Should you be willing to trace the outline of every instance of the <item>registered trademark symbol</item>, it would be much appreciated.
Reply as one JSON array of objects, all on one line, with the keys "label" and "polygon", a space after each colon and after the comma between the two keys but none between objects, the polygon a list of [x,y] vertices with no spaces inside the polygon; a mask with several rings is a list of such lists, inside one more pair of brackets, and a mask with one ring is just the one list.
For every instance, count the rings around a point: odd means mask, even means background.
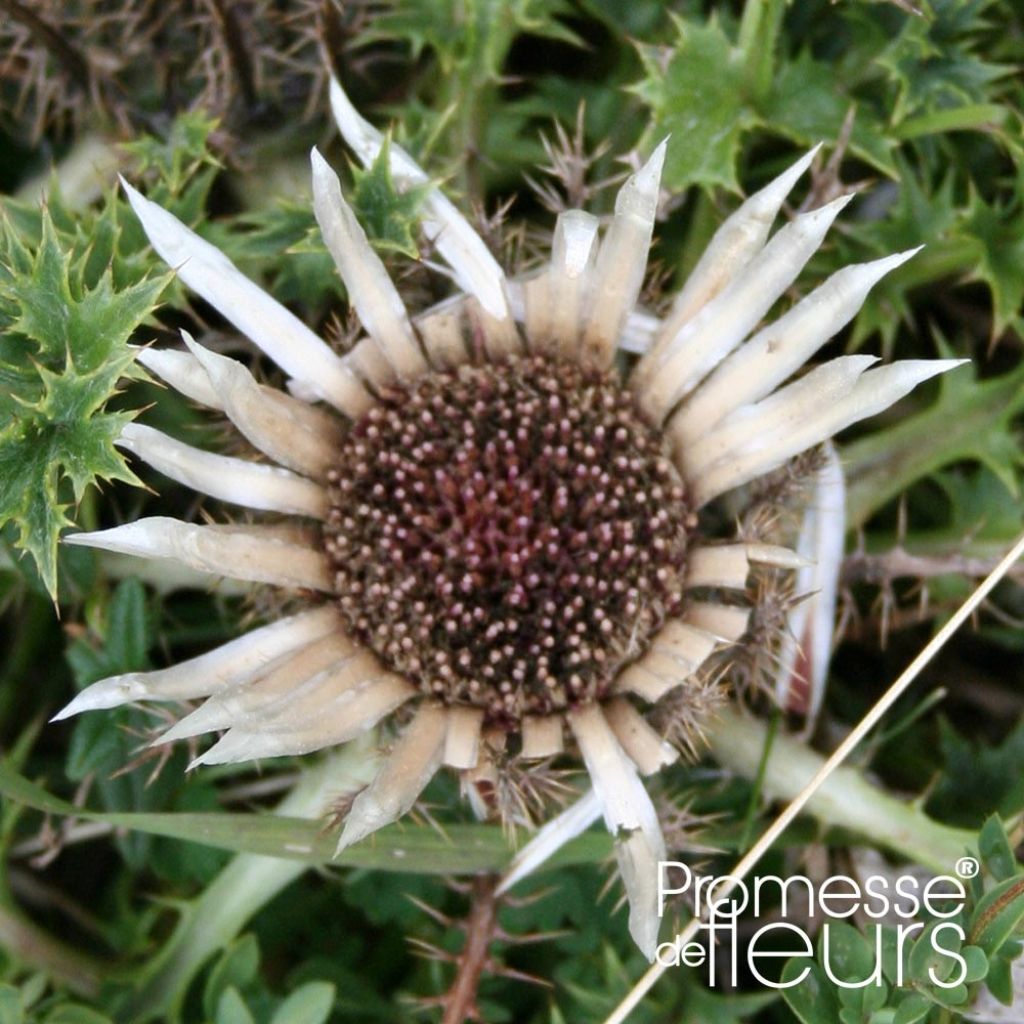
[{"label": "registered trademark symbol", "polygon": [[980,869],[980,865],[977,859],[969,856],[961,857],[956,863],[955,869],[958,876],[965,879],[973,878],[979,874]]}]

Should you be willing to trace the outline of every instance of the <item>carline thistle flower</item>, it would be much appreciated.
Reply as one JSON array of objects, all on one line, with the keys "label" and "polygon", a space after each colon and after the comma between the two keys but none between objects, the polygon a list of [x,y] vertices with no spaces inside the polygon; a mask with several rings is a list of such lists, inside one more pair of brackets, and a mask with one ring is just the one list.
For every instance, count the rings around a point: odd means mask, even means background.
[{"label": "carline thistle flower", "polygon": [[[197,450],[143,424],[128,424],[119,443],[166,475],[222,501],[290,517],[267,525],[196,525],[161,516],[66,538],[71,543],[177,562],[207,573],[323,595],[308,608],[174,667],[105,679],[84,690],[57,717],[139,701],[206,700],[161,737],[159,743],[224,730],[196,765],[303,754],[347,742],[397,712],[404,725],[374,781],[357,796],[344,822],[340,850],[406,814],[442,764],[459,771],[481,811],[480,783],[496,783],[512,758],[530,763],[578,750],[592,780],[629,898],[631,934],[649,958],[657,945],[656,863],[667,856],[655,809],[641,779],[675,760],[678,751],[645,718],[644,707],[692,686],[706,660],[747,633],[752,608],[744,603],[752,565],[790,571],[804,564],[791,550],[767,543],[702,537],[699,514],[710,502],[783,466],[854,422],[877,413],[956,360],[906,361],[871,369],[872,356],[841,356],[794,377],[822,345],[854,316],[872,286],[913,252],[842,269],[773,323],[757,327],[818,247],[849,195],[797,217],[768,237],[785,197],[812,160],[812,150],[725,220],[663,320],[636,311],[656,214],[665,141],[620,189],[608,226],[579,209],[558,216],[549,263],[524,277],[509,279],[468,222],[404,151],[390,145],[391,171],[398,188],[425,188],[422,230],[451,269],[461,293],[412,318],[319,152],[312,151],[314,206],[320,228],[366,333],[345,356],[337,353],[208,243],[124,182],[124,188],[154,248],[180,278],[285,370],[290,393],[259,385],[244,365],[185,338],[186,351],[142,349],[139,361],[184,395],[224,414],[275,466]],[[343,137],[365,165],[377,159],[384,141],[333,81],[330,101]],[[625,374],[616,353],[626,341],[642,354]]]}]

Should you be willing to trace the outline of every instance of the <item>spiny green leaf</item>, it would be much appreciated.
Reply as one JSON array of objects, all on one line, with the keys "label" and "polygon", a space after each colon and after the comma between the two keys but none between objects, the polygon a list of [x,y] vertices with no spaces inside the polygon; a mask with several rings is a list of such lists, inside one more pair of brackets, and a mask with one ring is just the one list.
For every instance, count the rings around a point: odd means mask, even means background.
[{"label": "spiny green leaf", "polygon": [[8,421],[0,433],[0,523],[13,522],[18,530],[16,544],[34,558],[51,596],[56,594],[58,537],[71,522],[69,497],[80,503],[88,487],[102,480],[138,483],[113,443],[132,414],[104,412],[122,377],[138,376],[127,342],[140,323],[150,315],[168,279],[165,275],[115,288],[109,266],[93,284],[86,280],[83,260],[66,248],[48,211],[42,211],[38,244],[34,247],[16,233],[10,217],[0,222],[0,250],[5,256],[5,271],[0,277],[0,316],[7,322],[3,356],[10,359],[10,382],[14,385],[2,405]]},{"label": "spiny green leaf", "polygon": [[966,459],[979,461],[996,475],[1012,495],[1018,493],[1017,470],[1022,456],[1011,423],[1024,404],[1024,367],[987,381],[979,381],[967,366],[941,376],[938,398],[927,410],[844,447],[843,456],[849,479],[848,514],[850,527],[860,526],[871,514],[918,479],[950,463]]},{"label": "spiny green leaf", "polygon": [[240,267],[256,280],[265,280],[269,291],[282,303],[300,303],[313,319],[319,319],[326,311],[327,305],[344,301],[345,289],[332,258],[323,241],[310,202],[306,201],[282,200],[266,208],[243,214],[240,219],[240,226],[245,229],[236,236],[236,253]]},{"label": "spiny green leaf", "polygon": [[995,809],[1003,818],[1019,813],[1024,806],[1024,720],[1005,736],[1001,743],[982,746],[961,735],[948,723],[942,722],[940,736],[941,751],[946,768],[943,776],[935,786],[928,804],[930,811],[962,823],[978,823]]},{"label": "spiny green leaf", "polygon": [[210,137],[217,130],[218,122],[199,110],[178,114],[165,137],[147,135],[122,147],[136,159],[139,172],[152,180],[152,187],[146,190],[148,197],[169,209],[187,224],[195,224],[204,212],[209,191],[220,165],[210,149]]},{"label": "spiny green leaf", "polygon": [[675,24],[677,35],[671,50],[641,44],[639,51],[647,77],[631,88],[650,108],[654,121],[647,134],[651,143],[671,133],[663,175],[664,185],[675,190],[696,184],[739,190],[736,167],[743,132],[758,121],[745,102],[741,56],[715,19],[703,25],[676,17]]},{"label": "spiny green leaf", "polygon": [[[844,121],[854,102],[837,88],[834,69],[826,63],[816,60],[806,50],[780,68],[770,93],[758,109],[764,125],[772,131],[806,147],[840,137]],[[892,156],[893,144],[887,137],[884,127],[868,107],[859,107],[856,112],[850,143],[850,150],[889,177],[896,177],[896,167]]]},{"label": "spiny green leaf", "polygon": [[415,238],[419,210],[431,185],[425,184],[400,192],[396,189],[390,169],[390,135],[386,134],[379,154],[370,167],[364,170],[354,166],[352,170],[354,182],[351,198],[352,205],[371,242],[379,249],[396,252],[414,259],[419,256]]},{"label": "spiny green leaf", "polygon": [[478,80],[499,78],[502,68],[502,61],[511,37],[520,31],[580,45],[579,37],[555,17],[569,12],[568,5],[560,0],[437,0],[429,4],[405,2],[392,3],[374,19],[359,41],[364,44],[383,39],[403,39],[410,44],[414,56],[419,56],[428,48],[434,52],[442,73],[448,76],[468,71]]},{"label": "spiny green leaf", "polygon": [[893,122],[897,125],[922,110],[945,108],[981,101],[991,94],[987,87],[1011,73],[1012,67],[986,60],[977,53],[977,40],[992,25],[985,16],[988,9],[994,6],[993,0],[930,0],[928,18],[905,18],[902,28],[886,49],[876,57],[878,65],[886,69],[899,87],[892,113]]},{"label": "spiny green leaf", "polygon": [[972,254],[955,233],[962,214],[955,201],[955,175],[947,168],[936,185],[922,180],[919,171],[898,155],[895,161],[897,183],[892,201],[885,206],[885,216],[850,224],[847,229],[859,248],[852,248],[840,237],[837,244],[836,266],[882,256],[924,243],[926,248],[893,274],[888,275],[872,289],[855,321],[849,348],[854,351],[876,332],[881,336],[883,354],[890,355],[900,328],[912,321],[910,290],[967,270],[971,266]]},{"label": "spiny green leaf", "polygon": [[966,218],[960,229],[960,234],[973,248],[975,261],[972,270],[972,277],[985,283],[992,295],[993,311],[992,337],[997,339],[1010,325],[1019,331],[1024,328],[1021,310],[1024,305],[1024,208],[1019,198],[1011,208],[986,203],[975,193],[968,208]]}]

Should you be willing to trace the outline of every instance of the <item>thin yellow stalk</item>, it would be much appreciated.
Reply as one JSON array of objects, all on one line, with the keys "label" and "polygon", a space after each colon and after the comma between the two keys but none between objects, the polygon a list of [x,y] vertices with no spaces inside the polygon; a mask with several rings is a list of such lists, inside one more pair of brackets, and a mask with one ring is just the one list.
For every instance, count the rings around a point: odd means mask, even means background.
[{"label": "thin yellow stalk", "polygon": [[[1014,546],[957,611],[922,650],[824,763],[803,789],[785,808],[754,845],[729,873],[729,880],[722,885],[717,900],[726,900],[796,817],[828,778],[847,758],[906,690],[962,624],[978,607],[1024,552],[1024,535],[1020,536]],[[607,1018],[604,1024],[622,1024],[668,967],[655,962],[638,981],[629,994]],[[693,939],[702,922],[702,917],[695,917],[673,940],[680,948]]]}]

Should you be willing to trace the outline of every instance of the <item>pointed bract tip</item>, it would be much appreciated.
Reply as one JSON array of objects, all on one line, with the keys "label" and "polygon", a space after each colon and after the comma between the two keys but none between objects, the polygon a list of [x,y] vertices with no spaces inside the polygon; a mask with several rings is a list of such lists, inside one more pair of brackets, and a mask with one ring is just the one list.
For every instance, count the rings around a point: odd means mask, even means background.
[{"label": "pointed bract tip", "polygon": [[137,681],[135,673],[107,678],[92,684],[79,693],[50,719],[51,722],[58,722],[87,711],[111,709],[144,697],[144,689]]},{"label": "pointed bract tip", "polygon": [[943,359],[928,361],[933,363],[936,367],[935,373],[945,373],[960,367],[971,363],[971,359],[967,358],[951,359]]},{"label": "pointed bract tip", "polygon": [[900,264],[907,261],[916,255],[927,246],[923,243],[915,247],[893,255],[894,257],[900,260]]},{"label": "pointed bract tip", "polygon": [[882,257],[864,264],[851,265],[851,269],[855,270],[860,269],[873,282],[879,280],[907,262],[923,249],[925,245],[920,245],[914,248]]},{"label": "pointed bract tip", "polygon": [[748,543],[745,547],[748,559],[752,562],[768,565],[784,569],[797,570],[812,566],[814,561],[787,547],[762,543]]},{"label": "pointed bract tip", "polygon": [[635,175],[635,179],[639,188],[656,192],[659,186],[667,151],[667,144],[670,136],[666,136],[655,148],[645,163]]},{"label": "pointed bract tip", "polygon": [[809,211],[806,215],[809,216],[820,213],[824,211],[834,211],[836,214],[844,209],[858,194],[858,190],[852,190],[832,200],[813,210]]},{"label": "pointed bract tip", "polygon": [[775,179],[776,181],[787,180],[793,185],[803,175],[810,166],[823,144],[819,142],[802,155]]},{"label": "pointed bract tip", "polygon": [[227,738],[232,733],[228,732],[219,741],[215,743],[204,752],[193,759],[186,767],[186,772],[191,772],[202,766],[221,764],[230,761],[230,756],[226,757],[220,756],[223,747]]},{"label": "pointed bract tip", "polygon": [[317,146],[312,146],[310,153],[310,159],[314,176],[314,180],[319,173],[321,175],[328,174],[335,176],[333,170],[330,165],[320,152]]},{"label": "pointed bract tip", "polygon": [[335,859],[341,855],[344,850],[358,842],[374,830],[365,826],[362,827],[354,826],[352,822],[346,822],[335,849],[333,856]]},{"label": "pointed bract tip", "polygon": [[133,186],[122,174],[118,174],[118,179],[121,186],[134,208],[137,201],[146,202],[145,198],[140,191]]},{"label": "pointed bract tip", "polygon": [[87,708],[78,706],[80,694],[71,701],[49,719],[49,723],[55,723],[70,718],[84,710],[88,710]]},{"label": "pointed bract tip", "polygon": [[132,185],[121,175],[119,175],[119,180],[122,187],[134,212],[141,218],[143,214],[150,202]]},{"label": "pointed bract tip", "polygon": [[617,195],[615,205],[616,215],[631,214],[651,223],[655,217],[661,176],[665,158],[667,140],[663,140],[654,150],[644,165],[627,179]]},{"label": "pointed bract tip", "polygon": [[747,214],[758,219],[773,219],[781,207],[783,201],[799,179],[809,167],[822,144],[820,142],[804,154],[762,188],[750,196],[744,204]]},{"label": "pointed bract tip", "polygon": [[182,338],[189,351],[200,364],[212,383],[216,384],[222,377],[225,370],[237,362],[234,359],[216,352],[199,343],[187,331],[182,331]]},{"label": "pointed bract tip", "polygon": [[209,351],[199,344],[194,337],[187,330],[183,329],[180,331],[183,342],[190,352],[201,360],[203,356]]},{"label": "pointed bract tip", "polygon": [[325,204],[347,207],[342,193],[340,179],[333,168],[315,146],[311,151],[311,160],[314,209],[319,220]]},{"label": "pointed bract tip", "polygon": [[94,546],[95,542],[94,538],[94,534],[101,531],[84,531],[73,534],[65,534],[60,539],[61,544],[68,544],[74,546]]}]

